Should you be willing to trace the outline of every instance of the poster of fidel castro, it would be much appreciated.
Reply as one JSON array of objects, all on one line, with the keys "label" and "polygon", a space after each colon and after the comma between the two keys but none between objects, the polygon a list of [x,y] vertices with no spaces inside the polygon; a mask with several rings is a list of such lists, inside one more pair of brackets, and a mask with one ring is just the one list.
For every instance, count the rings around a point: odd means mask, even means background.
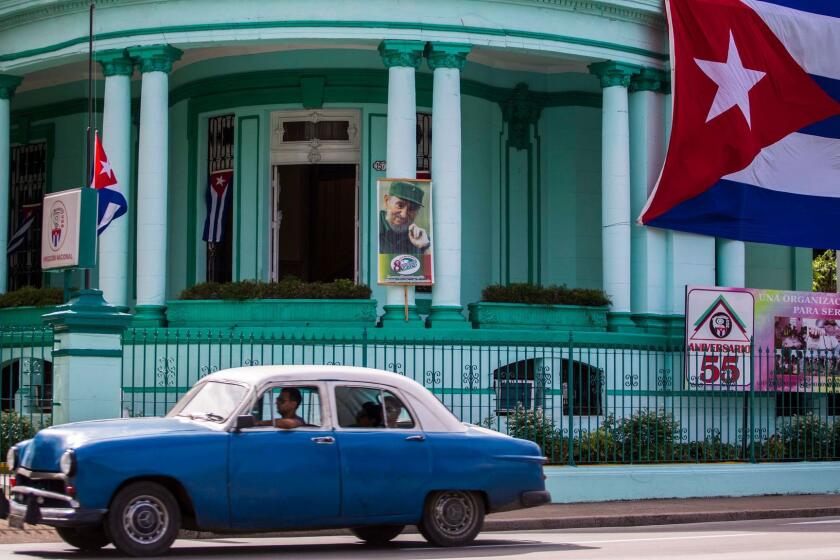
[{"label": "poster of fidel castro", "polygon": [[433,285],[433,242],[431,181],[422,179],[386,179],[377,180],[377,204],[379,224],[378,249],[378,283],[382,285]]}]

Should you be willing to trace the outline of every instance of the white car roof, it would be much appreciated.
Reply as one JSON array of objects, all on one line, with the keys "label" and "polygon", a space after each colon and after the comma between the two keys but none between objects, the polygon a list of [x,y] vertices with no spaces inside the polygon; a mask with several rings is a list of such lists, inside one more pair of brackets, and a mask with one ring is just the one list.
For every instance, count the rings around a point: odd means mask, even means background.
[{"label": "white car roof", "polygon": [[409,398],[411,406],[419,417],[420,422],[426,432],[464,432],[466,428],[435,396],[420,384],[402,375],[378,369],[348,366],[320,365],[262,365],[221,370],[205,377],[204,380],[225,380],[243,382],[256,387],[269,383],[282,382],[308,382],[322,381],[374,383],[395,388]]}]

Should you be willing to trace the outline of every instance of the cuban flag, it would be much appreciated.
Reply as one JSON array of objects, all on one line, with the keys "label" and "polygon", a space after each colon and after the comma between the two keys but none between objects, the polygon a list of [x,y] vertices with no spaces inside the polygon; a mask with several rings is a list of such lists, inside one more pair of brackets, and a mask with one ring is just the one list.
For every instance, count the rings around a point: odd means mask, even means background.
[{"label": "cuban flag", "polygon": [[220,170],[210,174],[205,197],[207,211],[205,219],[202,239],[207,242],[220,243],[224,238],[225,227],[229,217],[232,195],[233,170]]},{"label": "cuban flag", "polygon": [[639,220],[647,225],[733,239],[805,247],[840,248],[840,122],[840,3],[835,0],[667,0],[673,75],[673,111],[672,132],[662,173]]},{"label": "cuban flag", "polygon": [[101,143],[97,132],[95,136],[94,172],[91,187],[98,191],[97,235],[101,235],[113,220],[127,213],[127,202],[121,191],[116,177],[108,161],[107,156]]},{"label": "cuban flag", "polygon": [[15,252],[24,247],[27,239],[27,235],[32,226],[35,222],[38,213],[37,210],[41,207],[40,203],[23,205],[22,209],[21,220],[18,227],[9,240],[7,246],[7,255],[11,255]]}]

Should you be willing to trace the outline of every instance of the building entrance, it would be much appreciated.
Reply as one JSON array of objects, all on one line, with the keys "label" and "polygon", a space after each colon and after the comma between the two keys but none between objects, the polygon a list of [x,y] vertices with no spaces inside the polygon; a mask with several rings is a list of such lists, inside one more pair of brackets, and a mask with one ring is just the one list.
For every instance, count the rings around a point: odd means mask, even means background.
[{"label": "building entrance", "polygon": [[275,165],[272,193],[272,276],[276,281],[290,274],[306,281],[329,282],[338,279],[357,280],[356,251],[357,195],[356,164],[301,164],[301,165]]}]

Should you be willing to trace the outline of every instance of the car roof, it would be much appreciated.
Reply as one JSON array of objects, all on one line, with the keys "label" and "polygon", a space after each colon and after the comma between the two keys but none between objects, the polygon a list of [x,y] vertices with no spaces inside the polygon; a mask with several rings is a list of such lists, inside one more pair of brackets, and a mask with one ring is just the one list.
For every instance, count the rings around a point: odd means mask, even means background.
[{"label": "car roof", "polygon": [[225,369],[206,376],[203,380],[244,382],[257,388],[267,383],[284,382],[305,382],[328,381],[358,383],[373,383],[393,387],[410,397],[412,405],[426,431],[465,431],[466,427],[427,389],[413,380],[400,374],[378,369],[349,366],[323,365],[262,365]]}]

